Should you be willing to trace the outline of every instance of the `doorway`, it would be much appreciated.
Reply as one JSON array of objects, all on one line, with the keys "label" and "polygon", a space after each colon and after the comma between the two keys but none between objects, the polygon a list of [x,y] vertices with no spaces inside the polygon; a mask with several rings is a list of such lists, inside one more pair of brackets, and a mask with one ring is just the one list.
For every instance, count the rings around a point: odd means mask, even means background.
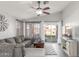
[{"label": "doorway", "polygon": [[45,24],[44,25],[45,38],[45,42],[52,42],[50,43],[54,42],[53,43],[57,42],[58,32],[58,26],[55,24],[50,24],[52,23],[47,24],[48,23]]}]

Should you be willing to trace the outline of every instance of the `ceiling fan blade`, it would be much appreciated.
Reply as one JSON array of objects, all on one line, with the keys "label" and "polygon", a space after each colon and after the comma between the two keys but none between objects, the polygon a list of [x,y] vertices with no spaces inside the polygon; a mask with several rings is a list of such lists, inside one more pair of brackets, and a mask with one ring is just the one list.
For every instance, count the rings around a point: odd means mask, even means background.
[{"label": "ceiling fan blade", "polygon": [[51,9],[49,7],[45,7],[45,8],[42,9],[44,10]]},{"label": "ceiling fan blade", "polygon": [[31,6],[31,8],[35,9],[37,8],[35,8]]},{"label": "ceiling fan blade", "polygon": [[49,12],[45,12],[43,11],[44,14],[49,14],[47,15],[51,14]]},{"label": "ceiling fan blade", "polygon": [[40,5],[41,1],[37,1],[38,5],[38,8],[40,8]]}]

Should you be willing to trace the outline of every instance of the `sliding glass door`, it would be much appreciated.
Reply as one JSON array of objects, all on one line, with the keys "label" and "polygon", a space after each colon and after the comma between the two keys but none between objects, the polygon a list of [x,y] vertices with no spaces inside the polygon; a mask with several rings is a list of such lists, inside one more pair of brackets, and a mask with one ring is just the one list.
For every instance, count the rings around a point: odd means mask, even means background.
[{"label": "sliding glass door", "polygon": [[57,42],[57,26],[53,24],[46,24],[44,25],[45,37],[45,41],[48,42]]}]

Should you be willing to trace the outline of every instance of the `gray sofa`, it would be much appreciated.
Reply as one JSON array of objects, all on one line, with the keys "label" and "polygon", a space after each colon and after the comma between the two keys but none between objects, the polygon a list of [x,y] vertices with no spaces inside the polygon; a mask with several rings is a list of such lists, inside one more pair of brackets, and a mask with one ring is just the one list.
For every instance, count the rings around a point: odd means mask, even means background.
[{"label": "gray sofa", "polygon": [[22,36],[18,36],[16,37],[4,39],[0,39],[0,57],[21,57],[25,56],[24,52],[24,48],[27,47],[28,47],[32,44],[32,40],[28,39],[29,40],[23,38],[25,37]]},{"label": "gray sofa", "polygon": [[14,45],[10,44],[12,45],[6,43],[4,44],[0,44],[0,57],[9,57],[13,56],[13,51],[14,53],[13,49],[14,51]]}]

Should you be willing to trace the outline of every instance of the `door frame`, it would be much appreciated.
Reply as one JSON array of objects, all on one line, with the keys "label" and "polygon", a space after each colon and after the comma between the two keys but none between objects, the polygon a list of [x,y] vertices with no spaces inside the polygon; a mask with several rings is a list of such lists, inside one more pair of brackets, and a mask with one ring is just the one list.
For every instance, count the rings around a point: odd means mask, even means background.
[{"label": "door frame", "polygon": [[[57,43],[58,37],[58,24],[57,23],[59,22],[47,21],[43,23],[45,24],[43,25],[48,24],[56,25],[56,36],[55,37]],[[44,35],[45,37],[45,34]],[[45,40],[46,40],[46,39],[45,38]]]}]

